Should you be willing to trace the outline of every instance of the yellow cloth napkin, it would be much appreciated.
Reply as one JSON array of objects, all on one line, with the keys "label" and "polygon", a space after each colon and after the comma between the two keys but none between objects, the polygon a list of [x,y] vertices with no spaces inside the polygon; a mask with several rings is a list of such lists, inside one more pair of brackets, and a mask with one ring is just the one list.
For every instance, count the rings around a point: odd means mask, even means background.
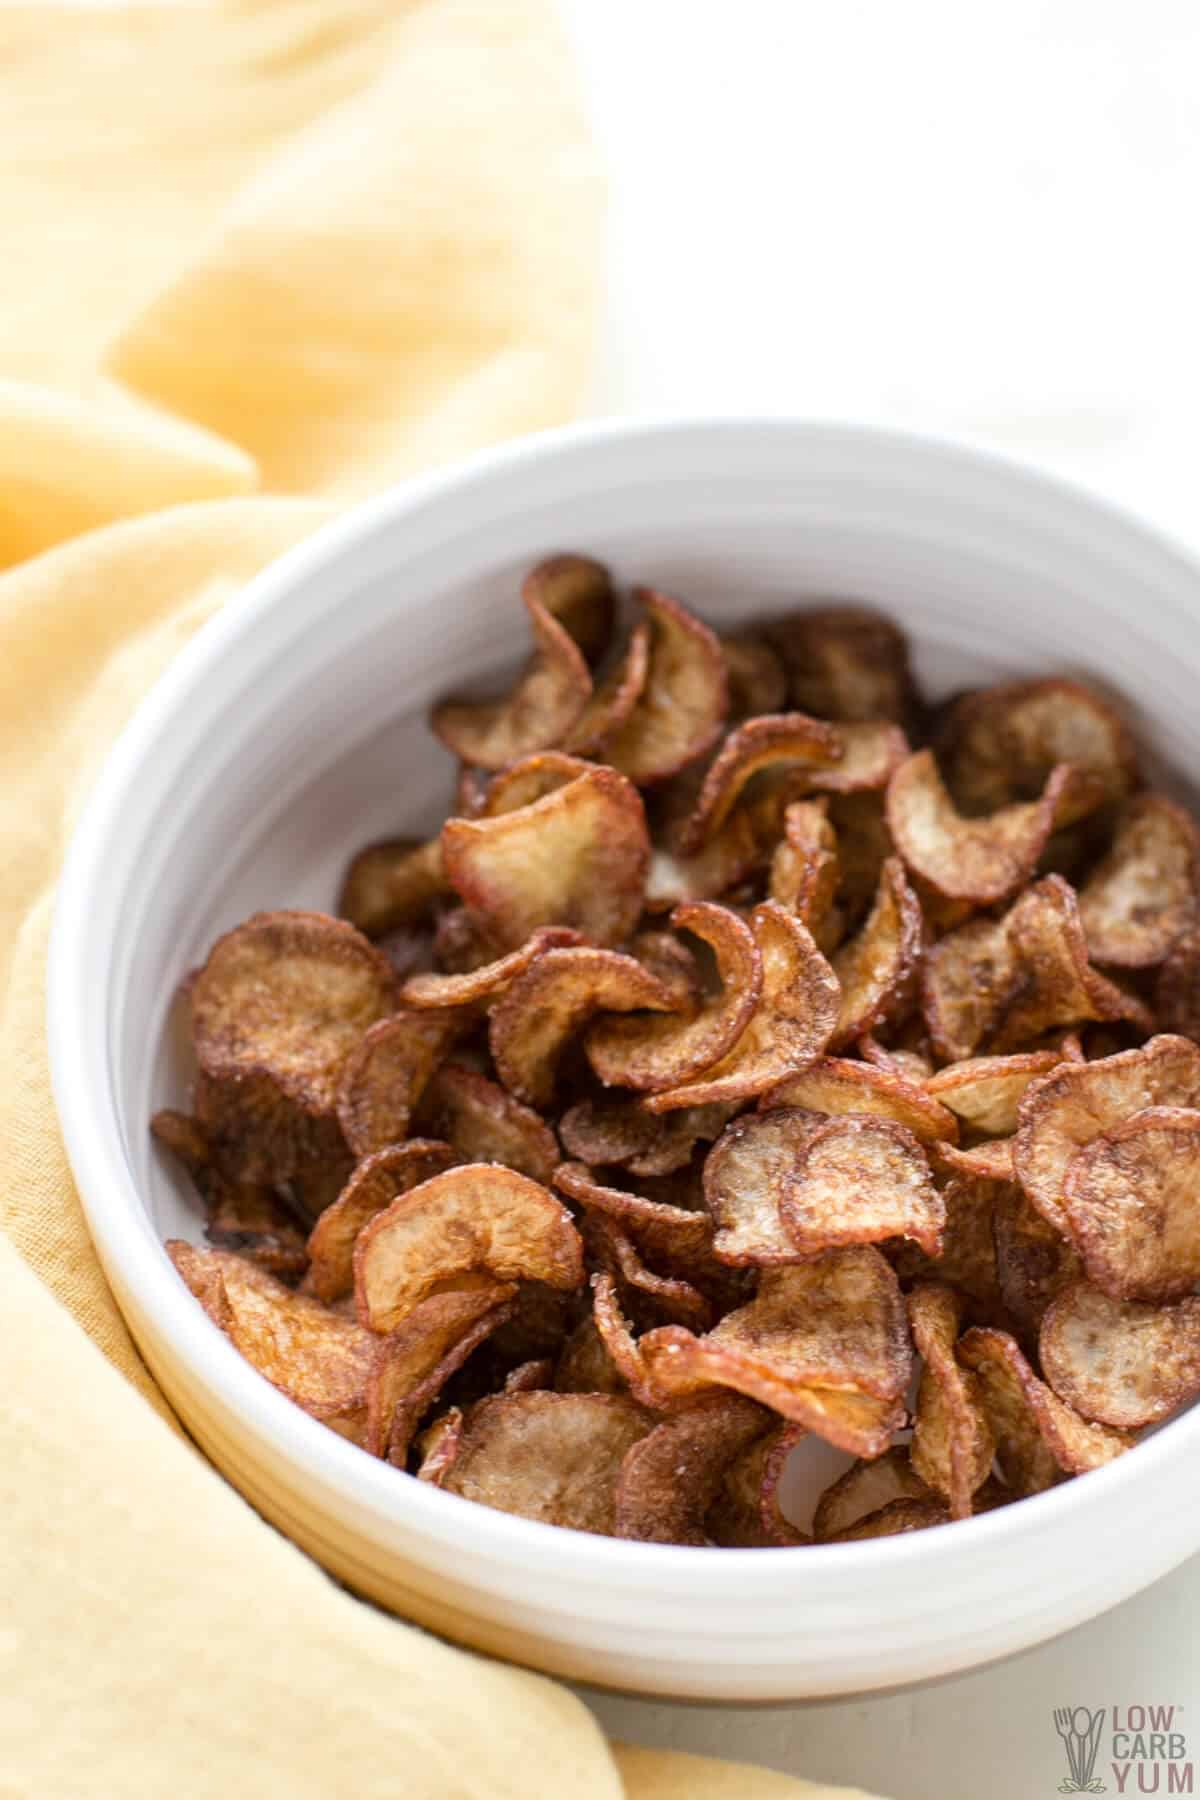
[{"label": "yellow cloth napkin", "polygon": [[189,1447],[131,1343],[95,1260],[56,1130],[45,1059],[42,988],[53,881],[74,817],[105,751],[145,689],[195,628],[264,564],[354,495],[481,444],[570,415],[587,379],[600,211],[597,181],[553,16],[536,0],[194,0],[189,5],[0,6],[0,211],[7,245],[0,303],[0,1063],[0,1226],[0,1798],[6,1800],[161,1800],[163,1796],[405,1797],[750,1800],[830,1792],[763,1772],[606,1746],[584,1706],[556,1684],[449,1647],[352,1599],[259,1518]]}]

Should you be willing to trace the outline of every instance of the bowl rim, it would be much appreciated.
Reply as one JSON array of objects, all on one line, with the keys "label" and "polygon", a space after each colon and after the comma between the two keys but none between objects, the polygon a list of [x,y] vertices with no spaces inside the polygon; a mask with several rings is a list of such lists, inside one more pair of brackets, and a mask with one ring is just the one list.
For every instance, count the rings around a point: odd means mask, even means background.
[{"label": "bowl rim", "polygon": [[181,1306],[182,1286],[162,1246],[124,1223],[144,1205],[111,1126],[111,1083],[100,1080],[79,1024],[100,953],[91,930],[89,895],[103,878],[107,843],[119,831],[143,766],[181,707],[207,684],[236,645],[283,603],[293,587],[329,569],[364,540],[396,528],[431,502],[616,442],[651,442],[664,452],[697,438],[766,438],[807,452],[847,447],[985,479],[996,491],[1051,503],[1093,529],[1102,524],[1128,544],[1135,541],[1200,590],[1200,559],[1120,505],[1012,457],[942,436],[855,423],[737,412],[586,421],[513,439],[401,484],[352,507],[270,562],[200,628],[143,698],[110,750],[76,822],[57,885],[47,967],[46,1011],[52,1084],[61,1130],[91,1236],[103,1262],[199,1385],[211,1390],[255,1437],[356,1509],[449,1547],[469,1538],[522,1568],[608,1585],[617,1577],[683,1598],[703,1575],[705,1596],[748,1601],[778,1596],[781,1579],[797,1590],[820,1578],[869,1582],[885,1570],[937,1576],[954,1550],[985,1556],[1013,1553],[1026,1534],[1111,1512],[1136,1484],[1158,1480],[1200,1443],[1200,1406],[1109,1465],[1016,1504],[956,1523],[953,1530],[809,1547],[801,1558],[781,1547],[713,1556],[706,1548],[631,1542],[554,1527],[487,1508],[401,1475],[309,1417],[248,1364],[198,1306]]}]

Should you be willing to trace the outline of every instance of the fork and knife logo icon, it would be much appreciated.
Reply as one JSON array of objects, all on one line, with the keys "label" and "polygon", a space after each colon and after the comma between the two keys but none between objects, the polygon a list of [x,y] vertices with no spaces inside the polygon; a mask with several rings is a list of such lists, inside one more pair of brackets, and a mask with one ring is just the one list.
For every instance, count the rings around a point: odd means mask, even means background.
[{"label": "fork and knife logo icon", "polygon": [[1102,1793],[1106,1791],[1105,1784],[1094,1775],[1106,1710],[1102,1708],[1093,1711],[1081,1706],[1054,1709],[1055,1727],[1065,1746],[1070,1774],[1059,1786],[1060,1793]]}]

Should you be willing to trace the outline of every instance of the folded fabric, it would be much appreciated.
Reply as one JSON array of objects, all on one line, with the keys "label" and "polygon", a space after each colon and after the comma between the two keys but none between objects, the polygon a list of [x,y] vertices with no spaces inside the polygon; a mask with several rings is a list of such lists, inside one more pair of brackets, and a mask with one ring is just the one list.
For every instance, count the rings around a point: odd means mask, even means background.
[{"label": "folded fabric", "polygon": [[193,0],[193,4],[0,7],[0,205],[10,249],[0,293],[0,650],[0,1136],[7,1158],[0,1203],[0,1497],[0,1794],[26,1800],[371,1796],[437,1800],[771,1797],[829,1792],[760,1771],[607,1747],[586,1707],[557,1684],[444,1644],[355,1600],[256,1515],[187,1442],[129,1338],[94,1256],[54,1122],[42,1021],[46,943],[57,869],[75,817],[109,744],[177,648],[262,566],[355,495],[498,438],[570,416],[588,377],[600,210],[598,183],[552,14],[534,0]]}]

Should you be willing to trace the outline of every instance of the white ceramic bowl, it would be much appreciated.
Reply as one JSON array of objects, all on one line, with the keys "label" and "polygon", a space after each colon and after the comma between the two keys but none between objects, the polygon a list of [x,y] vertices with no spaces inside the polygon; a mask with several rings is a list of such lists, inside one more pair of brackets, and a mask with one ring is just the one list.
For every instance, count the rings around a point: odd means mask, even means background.
[{"label": "white ceramic bowl", "polygon": [[148,1364],[201,1445],[258,1509],[353,1587],[453,1638],[558,1673],[639,1691],[744,1701],[857,1692],[963,1670],[1075,1626],[1163,1575],[1200,1545],[1200,1410],[1182,1418],[1115,1465],[978,1520],[895,1540],[791,1551],[714,1551],[623,1543],[539,1526],[441,1493],[376,1462],[290,1405],[244,1362],[184,1292],[160,1245],[166,1235],[200,1235],[194,1205],[147,1135],[151,1111],[182,1096],[187,1071],[169,1023],[172,993],[215,935],[259,906],[330,906],[347,853],[377,835],[436,823],[446,806],[451,770],[422,723],[430,698],[519,653],[518,576],[547,551],[579,547],[729,623],[829,592],[878,602],[908,627],[930,692],[1019,672],[1079,669],[1121,688],[1147,741],[1185,773],[1200,768],[1200,569],[1129,519],[1032,473],[958,448],[855,429],[770,421],[587,426],[507,446],[361,507],[273,565],[186,650],[136,715],[102,774],[63,871],[51,956],[49,1018],[56,1097],[72,1163],[105,1271]]}]

